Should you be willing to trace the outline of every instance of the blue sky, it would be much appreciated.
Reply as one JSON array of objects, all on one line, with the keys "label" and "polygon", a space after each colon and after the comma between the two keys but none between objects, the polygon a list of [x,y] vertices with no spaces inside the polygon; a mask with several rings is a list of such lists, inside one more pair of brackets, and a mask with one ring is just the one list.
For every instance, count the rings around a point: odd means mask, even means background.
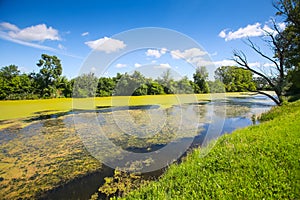
[{"label": "blue sky", "polygon": [[[90,54],[92,50],[101,51],[108,54],[126,47],[126,41],[109,39],[115,35],[134,28],[153,27],[167,28],[186,35],[196,41],[202,47],[201,51],[206,51],[216,66],[233,64],[230,60],[234,49],[243,50],[248,56],[249,62],[254,66],[269,66],[268,62],[255,55],[242,41],[248,37],[258,44],[265,52],[270,53],[266,45],[261,42],[262,29],[269,30],[272,26],[269,20],[275,15],[276,11],[272,4],[272,0],[139,0],[118,0],[72,1],[62,0],[42,1],[30,0],[26,1],[2,0],[0,4],[0,67],[12,64],[18,65],[22,71],[27,72],[38,71],[36,64],[42,53],[59,56],[63,65],[63,74],[69,78],[77,76],[83,64]],[[191,56],[202,54],[198,49],[153,49],[149,48],[133,53],[125,58],[125,56],[113,62],[106,73],[111,76],[118,72],[127,72],[149,64],[161,66],[161,70],[171,67],[175,69],[182,68],[180,72],[191,77],[192,71],[185,70],[185,65],[178,60],[174,59],[174,52],[186,61],[190,61],[196,66],[195,59]],[[97,44],[104,41],[112,42],[108,49],[115,45],[113,49],[107,50],[105,46],[97,49]],[[208,69],[212,75],[213,69]]]}]

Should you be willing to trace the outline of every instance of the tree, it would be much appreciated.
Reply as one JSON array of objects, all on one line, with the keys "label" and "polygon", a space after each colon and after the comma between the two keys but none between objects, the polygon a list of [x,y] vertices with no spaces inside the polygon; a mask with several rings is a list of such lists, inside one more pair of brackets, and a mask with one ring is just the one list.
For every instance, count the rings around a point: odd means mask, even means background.
[{"label": "tree", "polygon": [[40,59],[37,64],[37,66],[41,68],[40,70],[39,83],[40,83],[41,95],[43,97],[51,97],[56,96],[56,92],[57,86],[59,82],[58,80],[62,73],[62,66],[60,60],[55,56],[51,56],[46,54],[42,54]]},{"label": "tree", "polygon": [[223,84],[220,80],[217,80],[213,81],[208,81],[208,82],[210,93],[224,93],[225,91],[225,87],[224,82]]},{"label": "tree", "polygon": [[137,71],[133,71],[135,72],[131,75],[127,73],[126,73],[123,75],[117,74],[117,77],[114,79],[118,80],[115,90],[115,95],[129,96],[134,95],[132,96],[147,95],[147,89],[148,89],[147,85],[147,81],[145,77],[139,72]]},{"label": "tree", "polygon": [[4,67],[0,69],[0,99],[24,99],[33,98],[32,82],[31,81],[30,77],[26,74],[20,74],[20,71],[16,65],[10,65]]},{"label": "tree", "polygon": [[257,54],[274,64],[275,68],[271,70],[271,77],[269,74],[263,73],[259,70],[249,66],[246,55],[241,51],[234,50],[233,54],[234,56],[233,60],[243,68],[252,72],[258,76],[261,77],[267,81],[271,88],[275,91],[277,98],[276,98],[269,94],[259,90],[256,90],[256,92],[263,94],[267,96],[273,100],[277,105],[282,105],[286,92],[290,89],[293,84],[297,83],[295,76],[299,76],[299,46],[300,42],[299,33],[300,26],[299,21],[299,0],[278,0],[274,5],[278,10],[277,15],[282,15],[286,16],[285,22],[288,24],[285,30],[281,31],[273,20],[274,32],[266,32],[266,36],[270,39],[265,41],[272,47],[273,55],[267,55],[262,52],[262,50],[249,39],[247,43],[250,48],[254,50]]},{"label": "tree", "polygon": [[147,94],[150,95],[156,95],[165,94],[164,91],[164,90],[163,86],[156,81],[150,80],[148,80],[147,87],[148,87],[148,91]]},{"label": "tree", "polygon": [[203,65],[202,67],[198,67],[196,70],[196,71],[193,75],[194,83],[198,86],[194,92],[197,93],[207,93],[209,92],[209,88],[207,82],[206,82],[208,77],[208,73],[205,67]]},{"label": "tree", "polygon": [[169,69],[167,69],[167,70],[163,72],[162,76],[157,79],[157,82],[162,85],[164,89],[164,93],[167,94],[174,94],[175,90],[176,90],[175,86],[175,82],[171,74],[171,70]]},{"label": "tree", "polygon": [[58,93],[59,97],[72,97],[72,93],[73,89],[72,82],[68,80],[65,76],[62,76],[58,78],[57,91],[57,95]]},{"label": "tree", "polygon": [[217,68],[215,72],[215,79],[221,81],[225,86],[226,91],[229,92],[236,92],[251,91],[256,89],[253,81],[252,74],[250,71],[242,69],[242,68],[234,66],[222,66],[218,68]]},{"label": "tree", "polygon": [[182,94],[190,94],[194,92],[192,85],[191,85],[189,80],[187,76],[184,76],[183,78],[178,81],[176,85],[177,91],[177,93]]},{"label": "tree", "polygon": [[100,78],[99,79],[97,89],[97,93],[96,95],[100,97],[109,96],[111,96],[114,90],[116,83],[112,78],[102,77]]},{"label": "tree", "polygon": [[286,51],[282,52],[285,66],[289,69],[287,76],[290,83],[291,81],[291,86],[288,90],[289,93],[293,94],[300,94],[300,53],[299,55],[300,49],[300,4],[299,0],[280,0],[272,4],[278,11],[275,15],[283,16],[286,24],[286,28],[275,37],[277,41],[281,46],[285,46]]},{"label": "tree", "polygon": [[20,69],[19,71],[18,66],[14,65],[8,65],[10,66],[6,66],[2,68],[1,67],[0,74],[1,76],[7,78],[5,79],[10,79],[19,75],[20,73]]},{"label": "tree", "polygon": [[78,98],[90,97],[94,97],[95,96],[98,83],[98,78],[92,73],[88,73],[90,74],[83,74],[77,77],[73,80],[73,97]]}]

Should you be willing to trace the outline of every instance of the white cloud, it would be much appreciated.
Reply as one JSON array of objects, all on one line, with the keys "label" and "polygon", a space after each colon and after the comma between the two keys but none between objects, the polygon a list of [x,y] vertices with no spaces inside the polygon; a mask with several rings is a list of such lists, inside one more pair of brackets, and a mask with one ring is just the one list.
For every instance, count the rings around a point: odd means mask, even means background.
[{"label": "white cloud", "polygon": [[231,60],[223,60],[221,61],[215,61],[214,64],[216,67],[225,66],[236,66],[237,65],[235,61]]},{"label": "white cloud", "polygon": [[126,45],[123,41],[106,37],[105,37],[97,40],[85,42],[85,44],[91,48],[91,49],[99,51],[103,51],[107,53],[110,53],[115,52],[126,47]]},{"label": "white cloud", "polygon": [[227,30],[222,30],[219,34],[218,36],[222,38],[226,38],[226,32],[225,31]]},{"label": "white cloud", "polygon": [[137,63],[136,63],[133,65],[137,68],[143,66],[141,64]]},{"label": "white cloud", "polygon": [[161,57],[161,55],[160,51],[153,49],[148,49],[146,53],[147,56],[151,56],[157,58]]},{"label": "white cloud", "polygon": [[81,36],[85,36],[89,35],[89,32],[83,32],[81,35]]},{"label": "white cloud", "polygon": [[163,48],[159,50],[153,49],[148,49],[146,53],[147,56],[152,57],[159,58],[167,52],[167,49],[165,48]]},{"label": "white cloud", "polygon": [[175,50],[171,51],[171,54],[172,58],[177,59],[181,59],[179,58],[186,59],[191,59],[197,57],[202,57],[208,54],[207,53],[207,52],[200,50],[202,49],[196,48],[190,48],[192,49],[183,50],[185,51]]},{"label": "white cloud", "polygon": [[167,49],[166,48],[162,48],[160,51],[160,52],[162,55],[166,53],[167,51]]},{"label": "white cloud", "polygon": [[[77,56],[64,51],[60,51],[65,49],[62,44],[58,44],[58,49],[44,45],[40,44],[45,40],[60,40],[59,36],[58,35],[58,31],[54,29],[51,27],[47,28],[45,24],[28,27],[24,29],[20,29],[15,25],[7,22],[3,22],[1,23],[0,24],[0,38],[14,43],[34,48],[49,51],[68,56],[80,59],[83,59],[83,57]],[[37,30],[41,30],[41,32],[39,33],[33,33],[39,31]],[[36,41],[40,43],[38,43],[34,42]]]},{"label": "white cloud", "polygon": [[260,67],[262,65],[258,62],[254,62],[252,63],[248,63],[249,67]]},{"label": "white cloud", "polygon": [[246,27],[240,28],[236,31],[230,31],[227,33],[226,34],[226,30],[222,30],[219,34],[220,37],[225,39],[225,41],[228,41],[241,38],[250,37],[260,36],[264,34],[264,30],[261,28],[261,24],[260,23],[256,23],[252,25],[247,25]]},{"label": "white cloud", "polygon": [[116,63],[116,68],[123,68],[128,66],[126,64],[118,63],[117,65]]},{"label": "white cloud", "polygon": [[[225,29],[220,32],[218,36],[225,39],[225,41],[228,41],[242,38],[251,37],[256,37],[266,35],[266,33],[275,34],[277,34],[275,30],[269,27],[269,25],[267,25],[271,22],[266,22],[262,27],[262,24],[257,22],[258,23],[256,23],[252,25],[247,25],[246,27],[242,27],[235,31],[229,31],[228,33],[228,29]],[[279,27],[279,30],[284,30],[286,26],[285,23],[279,23],[275,24]]]},{"label": "white cloud", "polygon": [[[225,66],[239,66],[235,61],[231,60],[228,60],[224,59],[226,60],[216,61],[215,60],[214,64],[216,67]],[[253,63],[249,63],[247,64],[251,67],[259,67],[262,65],[258,62],[251,62]]]},{"label": "white cloud", "polygon": [[61,44],[58,44],[58,48],[62,50],[63,50],[67,49]]},{"label": "white cloud", "polygon": [[19,28],[15,25],[7,22],[3,22],[1,23],[0,24],[1,31],[2,30],[15,31],[19,31]]},{"label": "white cloud", "polygon": [[278,26],[280,30],[284,30],[286,27],[286,25],[283,21],[282,23],[278,23],[277,26]]},{"label": "white cloud", "polygon": [[37,41],[42,42],[46,40],[60,40],[60,38],[58,34],[58,30],[55,29],[51,27],[48,27],[44,24],[40,24],[33,26],[27,27],[23,29],[19,29],[16,25],[5,22],[0,24],[1,29],[9,32],[6,32],[9,37],[20,40],[29,42],[33,41]]},{"label": "white cloud", "polygon": [[187,49],[183,51],[178,50],[174,50],[170,52],[173,59],[183,59],[197,67],[202,66],[206,66],[212,64],[208,58],[208,53],[198,48],[190,48],[192,49]]},{"label": "white cloud", "polygon": [[275,63],[265,63],[264,62],[263,67],[276,67]]},{"label": "white cloud", "polygon": [[0,31],[0,38],[5,40],[13,42],[19,44],[26,46],[32,47],[35,48],[44,50],[53,51],[53,52],[57,51],[57,50],[51,47],[50,47],[43,45],[38,44],[24,41],[15,39],[10,37],[4,32]]},{"label": "white cloud", "polygon": [[154,68],[165,69],[171,68],[170,64],[168,63],[161,63],[161,64],[154,66]]}]

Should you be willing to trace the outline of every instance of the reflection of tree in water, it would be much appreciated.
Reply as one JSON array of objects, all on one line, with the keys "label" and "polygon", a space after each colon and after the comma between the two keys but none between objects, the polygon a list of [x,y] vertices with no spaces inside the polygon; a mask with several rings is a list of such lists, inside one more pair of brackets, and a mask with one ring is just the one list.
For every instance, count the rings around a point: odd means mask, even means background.
[{"label": "reflection of tree in water", "polygon": [[[199,119],[204,115],[205,108],[198,109],[191,105],[185,105],[181,106],[174,106],[169,108],[163,109],[142,110],[140,109],[135,110],[117,111],[118,113],[113,115],[110,113],[101,114],[101,118],[107,122],[101,126],[102,129],[105,134],[115,145],[120,146],[124,149],[131,147],[145,148],[159,144],[165,144],[178,139],[186,137],[193,137],[198,134],[197,129]],[[126,112],[133,119],[126,118]],[[118,120],[117,125],[115,122],[116,118]]]},{"label": "reflection of tree in water", "polygon": [[218,102],[213,104],[212,103],[214,115],[222,117],[225,113],[226,118],[235,117],[242,117],[246,115],[251,111],[251,107],[250,107],[247,105],[242,103],[236,104],[230,103],[221,102],[223,103]]}]

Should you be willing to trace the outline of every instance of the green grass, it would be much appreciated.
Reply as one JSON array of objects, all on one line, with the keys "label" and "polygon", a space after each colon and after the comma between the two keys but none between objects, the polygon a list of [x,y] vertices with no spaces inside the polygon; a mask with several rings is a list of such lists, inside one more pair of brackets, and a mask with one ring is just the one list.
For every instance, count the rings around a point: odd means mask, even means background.
[{"label": "green grass", "polygon": [[300,101],[272,109],[269,113],[261,117],[266,121],[259,125],[248,127],[244,129],[238,130],[231,134],[225,135],[218,139],[214,147],[204,158],[202,155],[205,149],[196,149],[186,157],[183,163],[171,165],[165,174],[158,181],[154,181],[138,190],[132,192],[122,199],[300,199],[300,176],[299,150],[300,140]]}]

